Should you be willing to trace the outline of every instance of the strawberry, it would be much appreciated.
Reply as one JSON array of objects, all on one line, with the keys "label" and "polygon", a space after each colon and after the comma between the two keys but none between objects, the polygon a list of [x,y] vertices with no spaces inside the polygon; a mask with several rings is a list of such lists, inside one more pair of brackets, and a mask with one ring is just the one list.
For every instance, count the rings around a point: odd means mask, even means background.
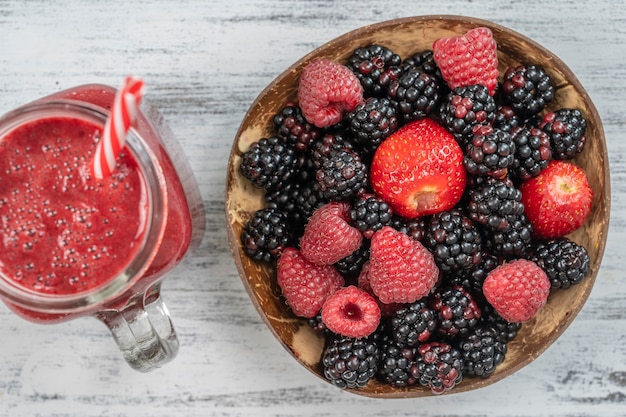
[{"label": "strawberry", "polygon": [[581,168],[568,161],[553,160],[548,165],[538,176],[530,179],[521,184],[520,189],[522,196],[521,200],[524,206],[525,214],[532,226],[534,237],[541,239],[548,239],[560,237],[574,231],[584,224],[590,213],[592,207],[593,193],[585,173]]},{"label": "strawberry", "polygon": [[316,316],[321,309],[327,297],[346,284],[344,279],[332,265],[315,265],[305,259],[298,249],[290,247],[285,250],[277,262],[277,281],[282,293],[294,314],[300,317],[311,318]]},{"label": "strawberry", "polygon": [[433,59],[440,69],[442,77],[451,89],[478,84],[486,86],[489,90],[490,95],[494,95],[498,82],[498,69],[497,46],[490,29],[483,27],[477,27],[459,36],[448,38],[442,38],[435,40],[432,46],[433,50]]},{"label": "strawberry", "polygon": [[333,264],[351,254],[361,246],[363,236],[359,230],[348,223],[351,206],[348,202],[330,202],[315,210],[306,225],[300,241],[301,254],[309,261],[316,264],[325,265]]},{"label": "strawberry", "polygon": [[370,181],[374,192],[390,204],[395,213],[408,218],[413,218],[431,214],[450,209],[458,203],[464,191],[466,182],[466,173],[463,163],[464,153],[450,132],[431,118],[425,118],[408,124],[392,134],[380,144],[375,153],[371,164]]},{"label": "strawberry", "polygon": [[330,126],[339,123],[345,114],[355,109],[357,105],[363,102],[363,88],[357,77],[347,66],[325,59],[318,59],[305,66],[301,73],[297,92],[299,105],[306,120],[317,127],[321,128]]},{"label": "strawberry", "polygon": [[534,262],[524,259],[516,259],[497,267],[488,274],[483,284],[483,294],[499,315],[510,323],[517,323],[530,320],[547,301],[550,291],[550,281],[545,272]]},{"label": "strawberry", "polygon": [[407,235],[389,226],[385,226],[374,234],[371,240],[369,268],[369,283],[373,292],[381,302],[388,304],[393,303],[412,303],[428,294],[438,281],[439,277],[439,270],[436,265],[433,256],[420,242],[413,239]]},{"label": "strawberry", "polygon": [[353,286],[349,286],[337,290],[327,298],[322,307],[321,313],[322,321],[328,329],[338,334],[349,337],[356,338],[366,337],[375,331],[380,323],[381,313],[377,301],[363,289]]}]

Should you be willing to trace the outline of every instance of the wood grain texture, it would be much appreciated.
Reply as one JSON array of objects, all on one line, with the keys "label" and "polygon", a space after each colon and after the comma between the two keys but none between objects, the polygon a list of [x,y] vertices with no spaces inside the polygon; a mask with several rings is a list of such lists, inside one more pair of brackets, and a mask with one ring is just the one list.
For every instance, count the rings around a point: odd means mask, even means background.
[{"label": "wood grain texture", "polygon": [[[182,345],[174,363],[145,376],[127,367],[104,326],[89,318],[50,327],[23,322],[0,305],[0,416],[48,416],[69,417],[102,416],[297,416],[318,417],[353,414],[364,416],[626,416],[626,322],[623,243],[626,237],[626,145],[622,138],[626,120],[626,33],[622,26],[626,14],[616,1],[467,1],[457,0],[398,2],[389,0],[137,1],[40,0],[34,1],[0,0],[0,114],[43,95],[84,83],[100,82],[116,86],[127,73],[143,76],[147,84],[146,98],[160,109],[181,142],[199,182],[207,212],[207,228],[201,248],[163,283],[163,296],[171,312]],[[578,77],[597,107],[603,121],[609,154],[612,193],[610,231],[602,265],[588,302],[562,337],[534,362],[507,379],[478,391],[433,398],[390,400],[366,399],[334,389],[299,366],[272,336],[250,302],[231,259],[225,228],[224,201],[226,163],[235,133],[249,105],[270,81],[296,60],[323,43],[360,26],[392,18],[427,14],[457,14],[484,18],[509,27],[533,39],[560,57]]]}]

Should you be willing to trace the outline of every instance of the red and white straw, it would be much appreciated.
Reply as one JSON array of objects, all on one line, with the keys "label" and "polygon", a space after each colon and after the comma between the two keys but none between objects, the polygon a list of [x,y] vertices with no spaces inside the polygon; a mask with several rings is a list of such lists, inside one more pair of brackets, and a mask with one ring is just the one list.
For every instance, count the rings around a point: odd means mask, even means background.
[{"label": "red and white straw", "polygon": [[112,106],[110,114],[105,123],[102,139],[97,144],[94,156],[92,170],[97,179],[102,179],[108,177],[114,171],[116,160],[124,146],[128,132],[136,119],[140,102],[143,96],[144,88],[144,82],[138,78],[129,76],[126,77],[122,86],[117,92]]}]

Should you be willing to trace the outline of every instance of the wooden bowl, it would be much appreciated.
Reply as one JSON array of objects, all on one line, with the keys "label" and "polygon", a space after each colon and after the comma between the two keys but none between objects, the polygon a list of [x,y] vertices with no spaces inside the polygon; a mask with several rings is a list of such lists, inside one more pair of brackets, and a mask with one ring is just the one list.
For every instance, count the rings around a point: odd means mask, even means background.
[{"label": "wooden bowl", "polygon": [[[602,123],[595,107],[579,81],[569,68],[556,56],[530,39],[507,28],[485,20],[455,16],[423,16],[398,19],[366,26],[347,33],[323,45],[302,58],[277,77],[256,99],[245,116],[235,138],[229,160],[226,185],[226,211],[228,235],[234,260],[244,285],[255,307],[274,335],[301,365],[325,381],[321,364],[324,340],[313,332],[304,320],[294,316],[285,303],[276,281],[275,269],[252,261],[243,253],[240,236],[243,227],[252,214],[264,205],[263,192],[255,188],[239,174],[238,168],[242,154],[252,142],[271,135],[273,117],[288,100],[295,100],[300,70],[308,63],[317,58],[325,58],[344,63],[355,48],[375,43],[387,46],[404,58],[417,51],[432,48],[433,41],[438,38],[459,35],[474,27],[485,26],[490,28],[497,42],[500,73],[507,67],[521,63],[533,63],[542,65],[552,78],[556,86],[555,98],[547,110],[567,107],[580,109],[588,121],[586,133],[587,139],[585,150],[573,161],[585,170],[594,192],[593,211],[586,224],[568,237],[587,248],[591,262],[591,269],[588,277],[581,283],[568,289],[554,292],[547,303],[531,321],[525,323],[515,339],[509,343],[505,361],[487,378],[467,377],[449,393],[463,392],[486,386],[503,379],[530,363],[549,347],[572,322],[589,296],[601,263],[607,237],[609,221],[610,189],[608,159]],[[393,387],[372,379],[365,388],[347,389],[351,393],[380,398],[419,397],[432,395],[430,389],[419,386],[402,389]]]}]

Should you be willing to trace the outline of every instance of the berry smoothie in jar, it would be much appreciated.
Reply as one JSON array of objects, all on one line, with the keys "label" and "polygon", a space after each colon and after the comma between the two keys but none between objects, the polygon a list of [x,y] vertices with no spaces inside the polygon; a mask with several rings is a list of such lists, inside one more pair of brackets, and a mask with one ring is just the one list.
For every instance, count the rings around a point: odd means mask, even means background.
[{"label": "berry smoothie in jar", "polygon": [[199,245],[204,228],[204,212],[198,188],[190,168],[178,144],[158,111],[145,102],[141,105],[111,174],[98,180],[90,169],[97,144],[102,140],[104,127],[117,90],[103,85],[84,85],[49,96],[12,111],[0,118],[0,234],[2,241],[0,256],[0,298],[19,316],[33,322],[50,324],[85,316],[95,317],[108,326],[126,359],[134,369],[148,371],[173,359],[178,349],[178,341],[166,307],[160,296],[161,279]]}]

